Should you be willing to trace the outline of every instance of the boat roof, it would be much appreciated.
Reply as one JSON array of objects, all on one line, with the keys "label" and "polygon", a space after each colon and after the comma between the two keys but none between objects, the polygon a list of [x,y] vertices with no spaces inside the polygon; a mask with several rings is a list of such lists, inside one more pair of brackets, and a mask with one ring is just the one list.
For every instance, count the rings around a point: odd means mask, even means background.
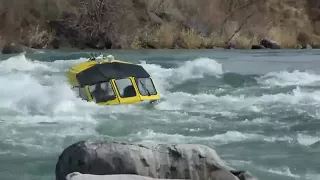
[{"label": "boat roof", "polygon": [[109,62],[107,63],[97,64],[86,69],[76,74],[78,81],[79,85],[82,86],[95,84],[113,79],[119,79],[126,78],[131,76],[141,78],[149,78],[150,74],[141,66],[136,64],[123,63],[119,62]]}]

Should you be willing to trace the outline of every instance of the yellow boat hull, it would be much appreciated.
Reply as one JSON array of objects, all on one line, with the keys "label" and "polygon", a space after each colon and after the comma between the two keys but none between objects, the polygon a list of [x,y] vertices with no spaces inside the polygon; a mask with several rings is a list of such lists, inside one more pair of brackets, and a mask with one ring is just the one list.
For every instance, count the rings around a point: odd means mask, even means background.
[{"label": "yellow boat hull", "polygon": [[[94,60],[90,60],[76,65],[70,68],[67,72],[68,80],[74,91],[81,98],[87,101],[91,102],[95,102],[99,105],[107,105],[128,104],[132,104],[144,101],[156,101],[160,99],[160,96],[156,89],[150,76],[141,66],[126,62],[117,60],[109,60],[105,58],[99,62]],[[109,90],[113,91],[112,94],[112,98],[106,101],[100,102],[95,101],[93,94],[90,89],[97,84],[99,84],[106,83],[110,86]],[[125,82],[125,81],[131,85],[135,95],[124,97],[116,83]],[[148,86],[142,83],[141,80],[148,82]],[[148,92],[151,91],[152,93]]]}]

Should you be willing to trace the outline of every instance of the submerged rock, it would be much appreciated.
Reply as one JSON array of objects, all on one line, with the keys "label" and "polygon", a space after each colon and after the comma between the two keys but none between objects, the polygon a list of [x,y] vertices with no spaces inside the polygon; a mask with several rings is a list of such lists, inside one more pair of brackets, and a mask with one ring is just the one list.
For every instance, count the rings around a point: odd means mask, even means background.
[{"label": "submerged rock", "polygon": [[279,49],[281,48],[279,44],[276,42],[270,39],[265,38],[260,41],[260,45],[266,47],[264,48],[275,49]]},{"label": "submerged rock", "polygon": [[65,180],[67,175],[73,172],[78,172],[86,174],[101,175],[124,174],[128,174],[144,176],[154,178],[171,179],[214,180],[257,180],[246,171],[237,171],[226,165],[217,154],[215,150],[203,145],[182,144],[172,145],[161,144],[151,145],[133,144],[109,142],[99,142],[81,141],[70,146],[62,152],[56,165],[56,180]]},{"label": "submerged rock", "polygon": [[251,49],[267,49],[262,45],[252,45]]},{"label": "submerged rock", "polygon": [[224,49],[238,49],[237,44],[233,42],[226,42],[224,46]]},{"label": "submerged rock", "polygon": [[32,48],[19,44],[13,43],[8,43],[7,45],[6,43],[1,51],[2,54],[7,54],[22,53],[26,52],[28,53],[32,53],[36,52],[36,50]]}]

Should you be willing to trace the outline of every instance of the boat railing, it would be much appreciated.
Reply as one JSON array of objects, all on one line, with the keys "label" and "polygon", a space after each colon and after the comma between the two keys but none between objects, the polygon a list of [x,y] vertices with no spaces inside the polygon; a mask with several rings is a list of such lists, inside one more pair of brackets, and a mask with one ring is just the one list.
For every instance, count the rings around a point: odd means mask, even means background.
[{"label": "boat railing", "polygon": [[88,53],[89,59],[89,61],[94,61],[98,59],[103,59],[114,60],[114,56],[110,54],[106,54],[101,52],[99,53],[94,53],[90,52],[92,53]]}]

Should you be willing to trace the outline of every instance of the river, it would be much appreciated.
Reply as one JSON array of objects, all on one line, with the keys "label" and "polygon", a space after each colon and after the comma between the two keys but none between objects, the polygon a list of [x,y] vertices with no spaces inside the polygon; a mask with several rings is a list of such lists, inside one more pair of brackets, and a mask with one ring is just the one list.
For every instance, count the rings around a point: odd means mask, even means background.
[{"label": "river", "polygon": [[206,145],[215,149],[221,157],[231,166],[239,170],[247,170],[261,180],[315,180],[320,178],[320,50],[216,50],[142,50],[138,51],[120,50],[110,50],[105,53],[114,55],[116,59],[124,60],[140,64],[151,74],[163,100],[153,105],[142,104],[101,107],[76,98],[68,85],[65,72],[72,65],[86,60],[89,52],[81,51],[41,51],[35,54],[0,55],[0,180],[55,180],[54,170],[57,160],[64,148],[80,140],[97,140],[141,142],[193,143]]}]

